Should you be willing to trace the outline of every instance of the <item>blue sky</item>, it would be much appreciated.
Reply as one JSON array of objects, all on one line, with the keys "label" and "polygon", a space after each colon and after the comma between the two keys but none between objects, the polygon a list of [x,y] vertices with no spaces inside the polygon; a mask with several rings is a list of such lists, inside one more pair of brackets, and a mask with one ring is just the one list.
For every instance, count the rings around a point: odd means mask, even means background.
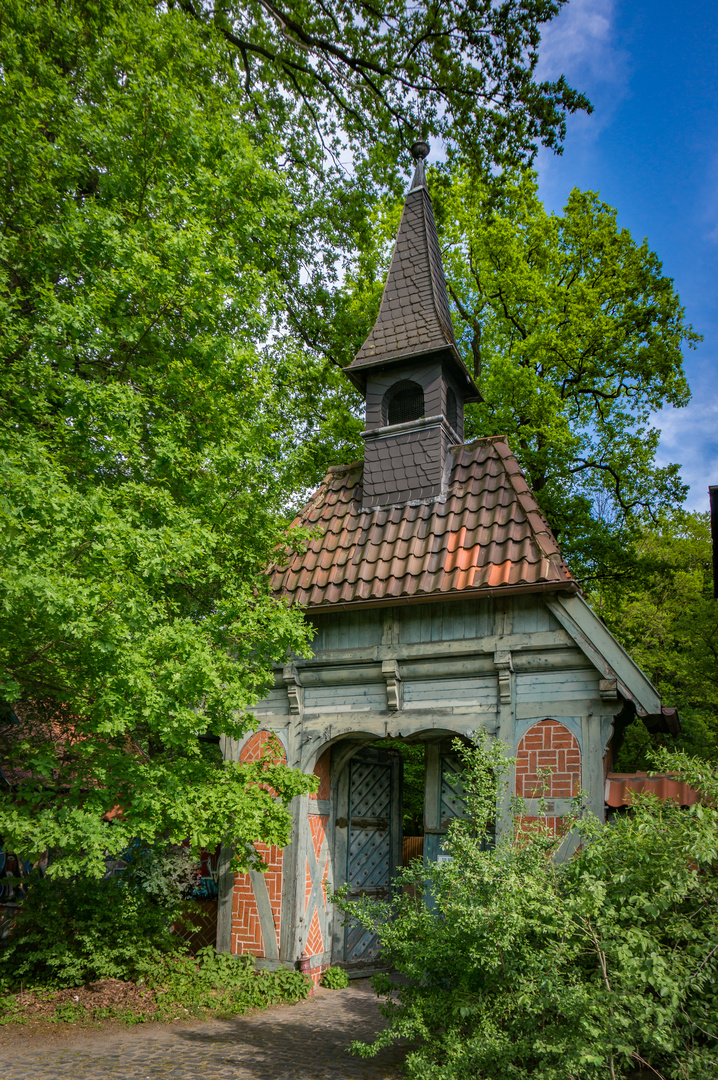
[{"label": "blue sky", "polygon": [[685,366],[694,397],[687,409],[665,410],[654,418],[661,431],[660,463],[680,462],[684,479],[690,485],[689,508],[707,510],[707,484],[718,484],[718,8],[709,0],[686,0],[678,5],[662,0],[571,0],[558,18],[544,30],[540,73],[545,77],[565,74],[570,83],[586,93],[594,104],[594,114],[570,119],[563,157],[541,152],[538,163],[542,198],[550,210],[560,211],[572,187],[595,190],[618,211],[618,220],[640,241],[644,236],[663,262],[664,272],[673,279],[688,317],[704,340],[695,351],[686,349]]}]

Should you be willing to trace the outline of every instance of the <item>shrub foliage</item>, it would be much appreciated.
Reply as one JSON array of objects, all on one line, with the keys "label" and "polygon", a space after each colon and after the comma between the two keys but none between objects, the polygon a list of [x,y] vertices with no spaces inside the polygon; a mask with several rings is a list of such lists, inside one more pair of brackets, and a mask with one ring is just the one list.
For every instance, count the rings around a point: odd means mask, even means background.
[{"label": "shrub foliage", "polygon": [[177,952],[183,948],[181,939],[172,934],[172,922],[187,904],[179,894],[155,897],[141,886],[140,872],[99,880],[89,878],[59,879],[45,878],[32,880],[17,917],[16,925],[0,956],[0,972],[4,983],[11,985],[69,987],[105,978],[136,979],[163,953]]},{"label": "shrub foliage", "polygon": [[326,988],[333,989],[346,989],[349,985],[349,978],[345,970],[339,967],[333,966],[323,973],[321,981],[321,985]]},{"label": "shrub foliage", "polygon": [[[646,796],[637,800],[631,811],[604,826],[577,811],[575,821],[583,836],[580,854],[564,863],[553,858],[560,841],[541,828],[527,828],[517,811],[504,839],[488,851],[483,840],[486,821],[493,815],[502,766],[499,751],[478,747],[464,751],[470,818],[453,823],[446,847],[452,859],[416,872],[405,870],[400,883],[419,886],[417,890],[398,889],[388,904],[343,904],[353,915],[378,932],[385,959],[409,980],[398,995],[388,975],[375,978],[377,991],[395,993],[381,1006],[390,1023],[372,1044],[355,1046],[365,1057],[403,1036],[415,1045],[408,1058],[408,1075],[414,1080],[592,1080],[654,1075],[681,1080],[714,1080],[718,1071],[718,780],[704,763],[667,753],[656,763],[701,790],[705,800],[687,810]],[[433,899],[427,906],[421,898],[424,885]]]}]

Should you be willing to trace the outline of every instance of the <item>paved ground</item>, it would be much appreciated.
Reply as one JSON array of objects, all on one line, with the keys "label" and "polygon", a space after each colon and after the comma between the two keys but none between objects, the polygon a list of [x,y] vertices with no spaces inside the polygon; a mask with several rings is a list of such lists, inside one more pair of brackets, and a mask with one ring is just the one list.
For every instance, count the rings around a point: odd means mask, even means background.
[{"label": "paved ground", "polygon": [[126,1029],[84,1030],[45,1025],[30,1032],[20,1027],[5,1030],[0,1038],[2,1058],[2,1080],[208,1080],[394,1080],[403,1053],[395,1048],[367,1061],[347,1053],[345,1048],[352,1039],[367,1039],[382,1026],[373,992],[367,981],[361,980],[340,991],[318,990],[312,998],[295,1006],[280,1006],[233,1020],[164,1025],[146,1024]]}]

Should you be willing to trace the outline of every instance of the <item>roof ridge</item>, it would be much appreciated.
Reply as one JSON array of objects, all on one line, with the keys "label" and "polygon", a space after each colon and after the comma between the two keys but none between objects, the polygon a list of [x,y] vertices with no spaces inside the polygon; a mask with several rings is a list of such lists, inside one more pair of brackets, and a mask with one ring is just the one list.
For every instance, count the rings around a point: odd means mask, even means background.
[{"label": "roof ridge", "polygon": [[327,476],[322,483],[326,483],[329,476],[334,476],[349,472],[359,468],[363,469],[364,463],[363,459],[344,465],[329,466],[327,470]]},{"label": "roof ridge", "polygon": [[457,454],[460,450],[469,450],[482,443],[497,442],[504,442],[508,445],[508,436],[504,435],[492,435],[488,436],[480,436],[468,442],[451,445],[448,450],[453,454]]}]

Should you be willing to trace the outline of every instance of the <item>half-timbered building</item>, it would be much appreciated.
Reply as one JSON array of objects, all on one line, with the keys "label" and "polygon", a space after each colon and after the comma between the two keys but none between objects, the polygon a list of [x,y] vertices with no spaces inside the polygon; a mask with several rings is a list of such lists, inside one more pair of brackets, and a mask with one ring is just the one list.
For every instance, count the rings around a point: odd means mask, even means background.
[{"label": "half-timbered building", "polygon": [[425,766],[423,837],[412,845],[427,861],[439,859],[448,821],[462,810],[452,740],[479,732],[501,739],[517,759],[512,789],[526,799],[527,815],[537,814],[541,770],[549,766],[548,815],[560,819],[580,786],[592,811],[603,818],[606,769],[615,728],[637,713],[652,730],[674,726],[678,718],[663,707],[656,690],[583,599],[505,437],[463,441],[464,406],[481,396],[456,347],[436,227],[424,175],[425,144],[416,144],[416,171],[406,200],[376,324],[346,374],[366,397],[364,460],[331,470],[298,519],[316,533],[308,548],[272,570],[275,593],[303,607],[315,630],[311,659],[293,659],[276,672],[274,689],[255,709],[259,729],[240,743],[226,741],[225,756],[245,761],[259,754],[271,731],[278,737],[289,765],[318,775],[317,794],[294,800],[292,843],[285,849],[262,849],[269,871],[222,878],[218,943],[225,951],[253,954],[270,967],[308,958],[315,979],[332,962],[362,971],[373,962],[376,941],[333,911],[328,891],[348,882],[350,894],[384,896],[402,859],[402,755],[382,745],[387,738],[423,745]]}]

